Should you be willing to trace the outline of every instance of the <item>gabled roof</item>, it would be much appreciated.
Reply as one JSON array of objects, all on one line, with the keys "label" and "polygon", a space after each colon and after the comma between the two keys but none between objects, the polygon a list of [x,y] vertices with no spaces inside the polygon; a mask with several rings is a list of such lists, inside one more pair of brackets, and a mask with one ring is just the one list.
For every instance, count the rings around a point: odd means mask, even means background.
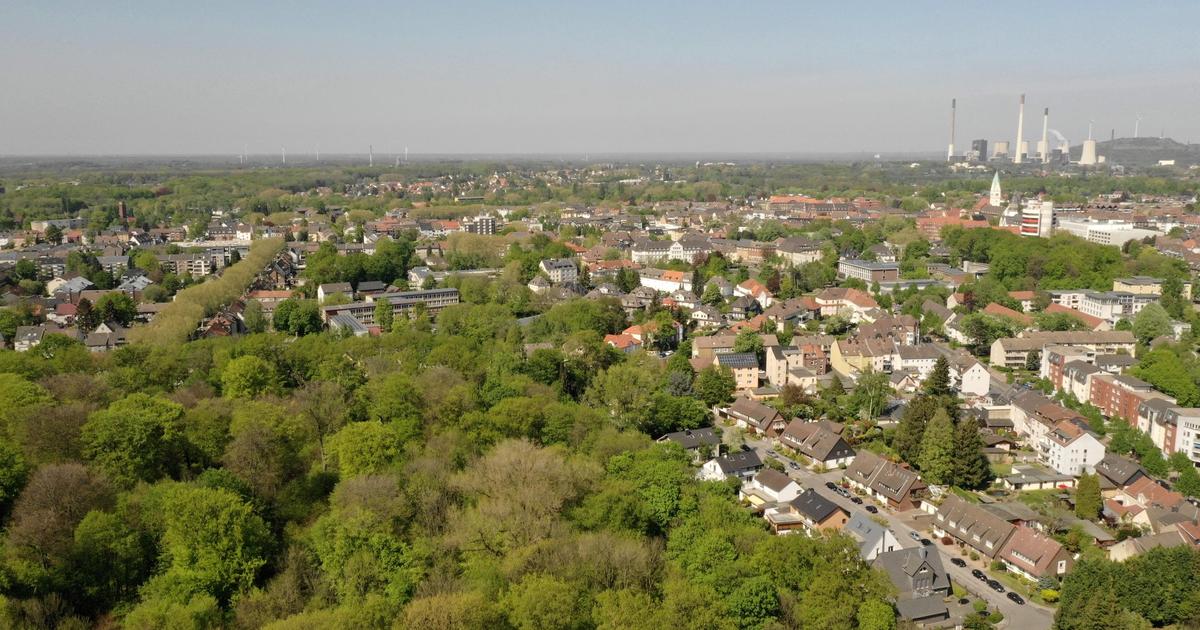
[{"label": "gabled roof", "polygon": [[945,499],[936,514],[936,524],[943,530],[989,557],[994,557],[1001,549],[1004,543],[1016,527],[1004,519],[962,499],[956,495],[950,494]]},{"label": "gabled roof", "polygon": [[762,486],[776,492],[783,491],[789,484],[796,483],[789,477],[783,473],[769,468],[764,468],[756,474],[754,480]]},{"label": "gabled roof", "polygon": [[844,439],[838,434],[817,422],[806,422],[800,419],[794,419],[780,435],[779,440],[786,445],[811,458],[822,462],[854,456],[854,451]]},{"label": "gabled roof", "polygon": [[658,442],[670,441],[678,444],[682,447],[687,450],[693,449],[705,444],[714,446],[721,443],[721,439],[710,426],[705,428],[691,429],[665,434],[657,439]]},{"label": "gabled roof", "polygon": [[760,458],[754,450],[746,450],[726,454],[714,460],[722,471],[727,474],[760,468],[764,465]]},{"label": "gabled roof", "polygon": [[823,497],[811,488],[806,490],[790,503],[796,511],[815,523],[823,522],[836,512],[842,510],[838,505]]},{"label": "gabled roof", "polygon": [[1041,534],[1032,528],[1022,526],[1015,529],[1004,545],[1001,553],[1004,561],[1017,566],[1031,575],[1042,576],[1055,573],[1052,566],[1065,552],[1061,544],[1052,538]]},{"label": "gabled roof", "polygon": [[1108,451],[1095,466],[1096,472],[1113,483],[1117,487],[1124,487],[1137,479],[1139,475],[1143,477],[1147,476],[1146,471],[1137,462]]},{"label": "gabled roof", "polygon": [[917,473],[887,460],[872,452],[863,450],[857,453],[855,459],[843,473],[846,478],[866,486],[892,500],[898,502],[906,499],[911,492],[927,487]]}]

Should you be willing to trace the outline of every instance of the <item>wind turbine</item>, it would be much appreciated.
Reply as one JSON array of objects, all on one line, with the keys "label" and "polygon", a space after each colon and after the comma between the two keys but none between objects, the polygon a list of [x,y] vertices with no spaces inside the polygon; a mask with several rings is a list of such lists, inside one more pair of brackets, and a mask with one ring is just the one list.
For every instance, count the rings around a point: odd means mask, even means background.
[{"label": "wind turbine", "polygon": [[1143,118],[1143,114],[1137,113],[1135,122],[1134,139],[1139,138],[1140,124]]}]

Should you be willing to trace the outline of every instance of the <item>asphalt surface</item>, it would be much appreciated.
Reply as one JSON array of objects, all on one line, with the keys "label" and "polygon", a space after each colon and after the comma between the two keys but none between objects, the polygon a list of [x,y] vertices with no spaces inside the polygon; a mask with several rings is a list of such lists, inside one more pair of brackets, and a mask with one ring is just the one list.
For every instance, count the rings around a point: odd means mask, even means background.
[{"label": "asphalt surface", "polygon": [[[940,554],[942,563],[955,583],[963,587],[974,596],[987,602],[992,609],[997,609],[1004,614],[1006,620],[1002,624],[1014,629],[1029,630],[1049,629],[1053,620],[1053,610],[1028,601],[1023,605],[1016,604],[1007,598],[1005,594],[995,592],[984,583],[971,575],[972,566],[961,568],[951,564],[950,559],[960,557],[956,546],[946,547],[935,540],[932,548]],[[819,474],[801,466],[800,471],[787,467],[787,474],[805,488],[812,488],[825,498],[834,502],[852,514],[866,511],[862,508],[868,503],[873,503],[879,510],[875,516],[884,518],[902,547],[915,547],[920,545],[909,534],[915,530],[906,522],[923,513],[917,510],[899,514],[864,497],[864,505],[857,505],[826,487],[824,482],[831,481],[837,483],[842,479],[842,471],[836,470]],[[755,450],[764,461],[769,457],[765,451],[775,448],[771,442],[746,436],[746,444]],[[922,537],[933,539],[930,532],[917,531]],[[790,461],[781,454],[776,458],[786,463]]]}]

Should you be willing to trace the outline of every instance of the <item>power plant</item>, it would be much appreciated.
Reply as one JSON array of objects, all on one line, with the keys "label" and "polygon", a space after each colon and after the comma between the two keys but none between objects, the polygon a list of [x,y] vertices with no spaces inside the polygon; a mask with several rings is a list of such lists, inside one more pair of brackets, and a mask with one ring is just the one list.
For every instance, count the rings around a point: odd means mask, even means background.
[{"label": "power plant", "polygon": [[[989,139],[975,139],[970,142],[970,149],[957,154],[957,98],[951,98],[949,140],[947,148],[947,162],[962,162],[1009,161],[1014,164],[1023,164],[1030,160],[1042,164],[1066,164],[1071,161],[1069,141],[1063,134],[1049,126],[1049,107],[1043,107],[1042,133],[1036,141],[1034,151],[1030,151],[1032,142],[1024,137],[1024,123],[1026,95],[1021,93],[1018,101],[1018,114],[1016,136],[1015,140],[992,140],[989,153]],[[1081,156],[1077,164],[1087,166],[1105,163],[1104,157],[1097,155],[1097,144],[1093,136],[1093,125],[1089,122],[1088,140],[1084,141]],[[1135,137],[1140,131],[1137,124],[1141,117],[1140,113],[1135,121]],[[1052,145],[1050,135],[1055,137]]]}]

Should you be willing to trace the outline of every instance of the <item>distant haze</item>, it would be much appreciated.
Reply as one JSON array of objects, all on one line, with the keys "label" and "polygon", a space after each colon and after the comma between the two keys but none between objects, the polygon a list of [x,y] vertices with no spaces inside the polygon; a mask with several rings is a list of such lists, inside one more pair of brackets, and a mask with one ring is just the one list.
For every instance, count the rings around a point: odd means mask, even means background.
[{"label": "distant haze", "polygon": [[1093,118],[1096,138],[1131,136],[1137,114],[1142,114],[1141,136],[1166,135],[1182,142],[1200,141],[1199,3],[889,2],[451,2],[74,2],[6,3],[0,19],[0,155],[236,154],[301,155],[365,154],[370,144],[381,162],[409,147],[411,153],[571,154],[636,153],[710,154],[943,153],[948,139],[949,99],[958,98],[958,147],[967,149],[972,138],[1015,140],[1018,94],[1027,93],[1025,135],[1032,147],[1040,136],[1042,107],[1051,108],[1051,126],[1078,145]]}]

